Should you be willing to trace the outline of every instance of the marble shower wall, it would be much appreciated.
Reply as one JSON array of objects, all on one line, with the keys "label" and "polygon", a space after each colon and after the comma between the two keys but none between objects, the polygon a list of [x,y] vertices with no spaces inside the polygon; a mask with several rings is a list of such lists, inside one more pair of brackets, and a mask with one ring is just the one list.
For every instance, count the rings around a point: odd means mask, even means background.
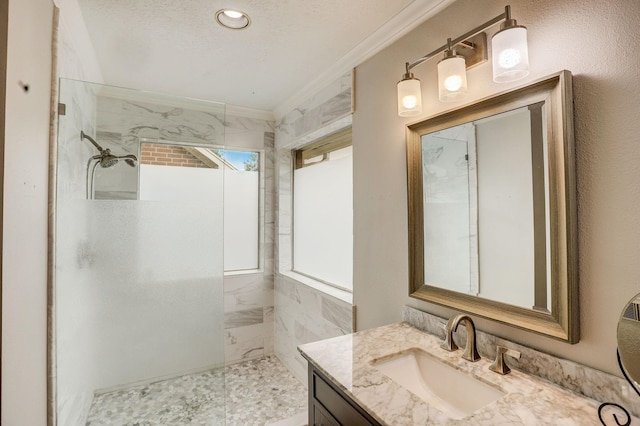
[{"label": "marble shower wall", "polygon": [[264,210],[260,218],[264,225],[260,240],[263,258],[261,271],[247,274],[230,275],[224,276],[225,361],[227,365],[273,353],[274,260],[274,199],[275,195],[274,170],[274,123],[268,120],[225,113],[224,105],[175,99],[176,103],[166,100],[161,103],[149,101],[125,100],[107,96],[98,98],[98,134],[104,136],[107,146],[118,152],[138,154],[139,139],[143,138],[211,145],[224,146],[229,149],[254,149],[263,151],[265,172],[260,184],[260,193],[264,195],[262,202]]},{"label": "marble shower wall", "polygon": [[275,324],[275,352],[278,357],[294,374],[302,383],[307,384],[307,361],[297,352],[297,346],[302,344],[344,335],[354,332],[353,319],[353,305],[310,287],[284,275],[277,274],[275,286],[275,303],[276,307]]},{"label": "marble shower wall", "polygon": [[[297,345],[354,332],[352,321],[354,317],[352,304],[341,299],[313,288],[295,279],[295,274],[288,273],[292,267],[292,195],[293,165],[291,151],[351,125],[351,73],[347,73],[298,107],[286,114],[276,125],[276,158],[278,214],[277,228],[278,236],[276,248],[278,266],[275,275],[275,353],[280,359],[303,383],[307,383],[307,364],[297,351]],[[328,292],[335,293],[335,289],[327,288]]]},{"label": "marble shower wall", "polygon": [[258,149],[257,142],[262,134],[262,148],[264,153],[265,169],[264,178],[261,182],[261,191],[264,195],[263,223],[265,228],[261,238],[263,258],[262,271],[254,274],[249,274],[225,276],[224,281],[225,347],[225,361],[227,365],[274,353],[274,271],[275,219],[274,140],[273,123],[264,120],[227,116],[226,124],[227,128],[226,140],[229,147]]}]

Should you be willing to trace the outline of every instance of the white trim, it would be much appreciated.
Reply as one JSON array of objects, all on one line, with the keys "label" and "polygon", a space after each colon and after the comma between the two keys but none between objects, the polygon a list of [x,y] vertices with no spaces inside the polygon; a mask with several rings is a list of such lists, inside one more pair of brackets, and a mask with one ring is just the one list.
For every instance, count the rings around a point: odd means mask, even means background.
[{"label": "white trim", "polygon": [[[456,0],[415,0],[379,28],[331,66],[316,77],[294,95],[274,108],[273,113],[276,121],[280,121],[282,117],[318,92],[336,79],[382,50],[454,2]],[[398,73],[399,79],[404,71],[402,64],[398,64]],[[407,58],[408,62],[412,58]]]},{"label": "white trim", "polygon": [[304,275],[302,275],[291,270],[286,271],[279,271],[280,274],[299,283],[336,298],[352,305],[353,303],[353,294],[345,290],[342,290],[327,284]]}]

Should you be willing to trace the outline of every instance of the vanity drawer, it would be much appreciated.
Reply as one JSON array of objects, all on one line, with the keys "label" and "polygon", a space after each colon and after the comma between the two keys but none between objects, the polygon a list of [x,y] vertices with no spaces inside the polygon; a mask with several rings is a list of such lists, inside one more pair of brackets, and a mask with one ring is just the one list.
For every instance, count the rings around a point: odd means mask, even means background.
[{"label": "vanity drawer", "polygon": [[315,404],[317,405],[313,405],[313,420],[312,425],[323,426],[340,426],[340,424],[335,420],[331,414],[326,411],[320,404]]},{"label": "vanity drawer", "polygon": [[370,426],[379,424],[367,414],[354,402],[345,394],[331,385],[319,372],[314,370],[309,366],[309,385],[310,399],[309,403],[310,419],[310,424],[317,425]]}]

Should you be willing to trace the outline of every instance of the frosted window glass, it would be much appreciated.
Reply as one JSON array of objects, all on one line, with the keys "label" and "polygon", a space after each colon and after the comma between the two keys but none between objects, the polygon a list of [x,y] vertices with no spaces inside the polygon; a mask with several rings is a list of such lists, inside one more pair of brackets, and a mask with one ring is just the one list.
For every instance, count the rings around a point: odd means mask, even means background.
[{"label": "frosted window glass", "polygon": [[352,289],[353,229],[353,207],[352,155],[295,170],[294,179],[294,240],[293,245],[294,269],[299,272],[348,289]]},{"label": "frosted window glass", "polygon": [[258,260],[259,244],[258,238],[259,232],[259,172],[225,170],[224,181],[224,271],[231,271],[251,269],[259,268]]},{"label": "frosted window glass", "polygon": [[217,169],[150,165],[142,164],[140,172],[140,200],[174,200],[208,202],[219,205],[221,198],[214,191],[222,187],[222,178],[224,181],[224,271],[258,269],[259,239],[259,173]]},{"label": "frosted window glass", "polygon": [[195,201],[215,203],[221,201],[215,197],[223,195],[215,192],[222,188],[223,176],[223,171],[218,169],[206,168],[181,167],[140,164],[140,200]]}]

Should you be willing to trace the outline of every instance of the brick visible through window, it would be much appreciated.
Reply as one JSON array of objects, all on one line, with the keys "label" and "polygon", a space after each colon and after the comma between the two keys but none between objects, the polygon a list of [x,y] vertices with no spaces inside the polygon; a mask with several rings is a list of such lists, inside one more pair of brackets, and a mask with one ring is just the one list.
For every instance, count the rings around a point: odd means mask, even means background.
[{"label": "brick visible through window", "polygon": [[169,145],[148,143],[141,144],[141,164],[170,166],[181,167],[210,168],[212,167],[199,159],[182,147]]}]

